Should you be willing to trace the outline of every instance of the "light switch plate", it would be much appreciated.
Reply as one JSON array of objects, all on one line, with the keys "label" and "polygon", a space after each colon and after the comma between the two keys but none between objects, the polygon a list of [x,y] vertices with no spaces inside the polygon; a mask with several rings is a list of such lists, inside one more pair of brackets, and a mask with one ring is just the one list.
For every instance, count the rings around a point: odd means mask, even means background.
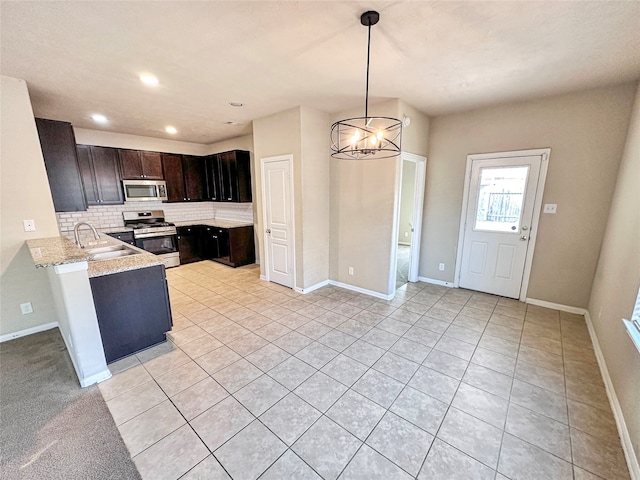
[{"label": "light switch plate", "polygon": [[20,304],[20,307],[22,315],[33,313],[33,308],[31,302],[27,302],[27,303]]},{"label": "light switch plate", "polygon": [[557,210],[557,204],[544,204],[543,214],[544,213],[555,214]]}]

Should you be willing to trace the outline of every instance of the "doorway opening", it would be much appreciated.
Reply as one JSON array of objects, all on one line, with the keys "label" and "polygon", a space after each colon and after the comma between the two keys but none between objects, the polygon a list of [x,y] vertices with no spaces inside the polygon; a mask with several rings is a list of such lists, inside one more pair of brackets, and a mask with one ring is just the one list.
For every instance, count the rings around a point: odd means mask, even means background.
[{"label": "doorway opening", "polygon": [[403,151],[398,161],[397,171],[395,224],[393,236],[392,267],[389,292],[394,292],[408,282],[416,282],[418,278],[418,273],[423,207],[426,169],[426,158],[421,156],[411,154]]}]

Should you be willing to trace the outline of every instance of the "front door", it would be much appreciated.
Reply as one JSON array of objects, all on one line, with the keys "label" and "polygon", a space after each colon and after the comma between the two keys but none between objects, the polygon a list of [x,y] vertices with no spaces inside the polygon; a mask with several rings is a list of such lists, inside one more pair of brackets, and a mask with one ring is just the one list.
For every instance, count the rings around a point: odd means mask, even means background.
[{"label": "front door", "polygon": [[267,280],[292,288],[294,287],[294,275],[293,212],[291,183],[292,175],[292,155],[273,157],[262,159],[263,206],[266,272]]},{"label": "front door", "polygon": [[459,287],[519,299],[534,214],[534,207],[541,167],[542,155],[532,155],[519,157],[476,159],[472,160],[471,171],[468,191],[459,283]]}]

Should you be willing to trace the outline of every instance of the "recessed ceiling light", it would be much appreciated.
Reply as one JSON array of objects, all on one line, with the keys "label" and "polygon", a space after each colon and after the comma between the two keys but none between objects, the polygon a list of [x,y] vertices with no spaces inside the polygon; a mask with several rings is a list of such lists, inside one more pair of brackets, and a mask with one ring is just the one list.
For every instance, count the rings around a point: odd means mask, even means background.
[{"label": "recessed ceiling light", "polygon": [[228,104],[234,107],[243,107],[244,105],[244,103],[240,102],[236,102],[232,101]]},{"label": "recessed ceiling light", "polygon": [[140,78],[141,82],[145,84],[145,85],[154,86],[159,84],[159,81],[157,77],[153,75],[149,74],[141,74],[139,78]]},{"label": "recessed ceiling light", "polygon": [[108,119],[104,115],[100,114],[92,114],[91,117],[96,123],[104,124],[108,123]]},{"label": "recessed ceiling light", "polygon": [[165,129],[166,132],[170,134],[175,134],[177,133],[177,129],[175,127],[171,126],[167,126]]}]

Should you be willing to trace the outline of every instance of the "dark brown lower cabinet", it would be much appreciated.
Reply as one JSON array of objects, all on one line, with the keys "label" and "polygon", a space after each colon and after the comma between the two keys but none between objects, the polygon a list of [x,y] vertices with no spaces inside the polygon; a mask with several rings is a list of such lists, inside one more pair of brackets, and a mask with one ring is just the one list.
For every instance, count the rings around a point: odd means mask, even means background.
[{"label": "dark brown lower cabinet", "polygon": [[154,266],[91,278],[90,282],[107,364],[162,342],[166,340],[166,332],[171,330],[172,320],[164,265]]},{"label": "dark brown lower cabinet", "polygon": [[255,246],[253,230],[253,226],[248,226],[228,228],[200,225],[177,227],[180,258],[180,263],[185,264],[203,260],[211,260],[234,267],[255,263]]},{"label": "dark brown lower cabinet", "polygon": [[226,229],[220,229],[227,231],[226,236],[226,243],[219,252],[219,256],[211,258],[215,261],[234,267],[255,263],[255,247],[253,226],[245,226]]},{"label": "dark brown lower cabinet", "polygon": [[209,226],[201,226],[201,239],[202,257],[206,259],[213,259],[228,255],[228,229],[224,228]]},{"label": "dark brown lower cabinet", "polygon": [[186,264],[196,262],[204,259],[202,256],[202,236],[201,232],[204,227],[199,225],[195,225],[193,226],[185,226],[177,227],[178,242],[178,246],[180,257],[180,264]]}]

